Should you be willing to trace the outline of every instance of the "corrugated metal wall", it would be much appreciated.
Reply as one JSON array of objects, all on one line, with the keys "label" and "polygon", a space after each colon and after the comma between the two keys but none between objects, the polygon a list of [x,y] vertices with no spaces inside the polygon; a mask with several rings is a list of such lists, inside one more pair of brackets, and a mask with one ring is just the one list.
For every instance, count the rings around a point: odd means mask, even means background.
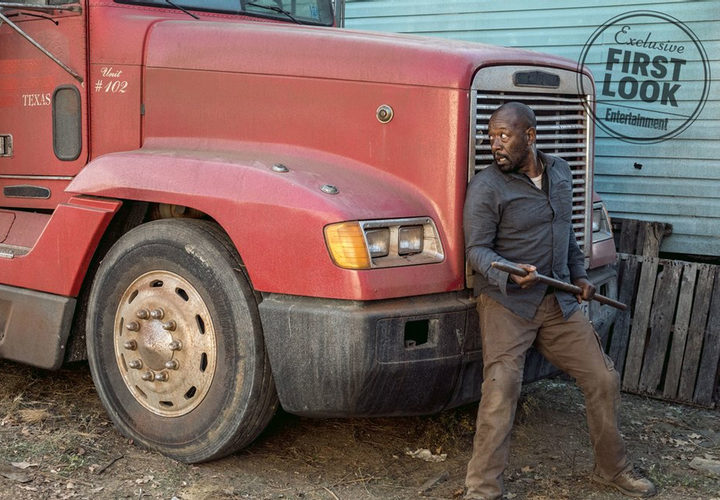
[{"label": "corrugated metal wall", "polygon": [[[485,1],[375,0],[348,0],[346,8],[346,28],[420,34],[536,50],[579,60],[584,43],[602,23],[617,15],[636,10],[651,10],[664,13],[679,19],[697,35],[709,56],[711,72],[715,79],[720,78],[720,1],[657,1],[611,0],[598,7],[585,0],[535,1],[507,0],[501,3]],[[711,83],[708,101],[698,119],[676,138],[654,144],[633,144],[615,139],[597,127],[596,156],[596,186],[613,216],[662,221],[673,224],[673,235],[665,240],[662,251],[720,256],[720,80]],[[589,64],[597,81],[603,81],[603,63]]]}]

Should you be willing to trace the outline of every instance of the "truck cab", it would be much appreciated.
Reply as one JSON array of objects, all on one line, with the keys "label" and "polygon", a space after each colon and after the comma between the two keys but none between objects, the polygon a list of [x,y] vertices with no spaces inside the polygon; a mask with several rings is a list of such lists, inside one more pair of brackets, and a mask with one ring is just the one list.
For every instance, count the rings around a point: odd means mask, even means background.
[{"label": "truck cab", "polygon": [[[189,463],[219,458],[251,442],[266,425],[280,403],[287,412],[311,416],[369,416],[431,413],[479,399],[482,378],[479,330],[464,253],[461,211],[468,179],[490,163],[486,132],[490,112],[508,99],[526,102],[538,115],[538,147],[566,159],[573,170],[575,232],[592,279],[604,295],[616,295],[612,233],[602,202],[593,195],[593,81],[588,71],[558,57],[486,45],[338,29],[331,0],[184,1],[142,0],[35,0],[0,4],[0,357],[54,370],[66,362],[87,359],[101,400],[119,430],[142,445]],[[606,324],[612,319],[606,308],[591,308],[587,313]]]}]

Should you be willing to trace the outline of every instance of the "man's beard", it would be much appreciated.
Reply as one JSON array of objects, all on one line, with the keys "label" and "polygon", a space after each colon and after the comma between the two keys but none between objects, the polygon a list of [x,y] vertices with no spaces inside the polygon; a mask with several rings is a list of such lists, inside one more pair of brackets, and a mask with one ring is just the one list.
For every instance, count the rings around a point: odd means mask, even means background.
[{"label": "man's beard", "polygon": [[516,173],[522,168],[521,164],[517,162],[513,162],[509,157],[503,156],[508,162],[504,164],[497,163],[497,158],[496,163],[501,171],[502,172],[507,174],[512,173]]},{"label": "man's beard", "polygon": [[[519,155],[514,159],[507,155],[502,154],[498,156],[505,161],[504,164],[499,164],[497,156],[493,155],[495,162],[502,173],[506,174],[513,173],[520,173],[522,170],[526,162],[522,160],[532,161],[528,157]],[[526,151],[526,155],[528,156],[532,155],[533,159],[537,155],[537,151],[533,148]]]}]

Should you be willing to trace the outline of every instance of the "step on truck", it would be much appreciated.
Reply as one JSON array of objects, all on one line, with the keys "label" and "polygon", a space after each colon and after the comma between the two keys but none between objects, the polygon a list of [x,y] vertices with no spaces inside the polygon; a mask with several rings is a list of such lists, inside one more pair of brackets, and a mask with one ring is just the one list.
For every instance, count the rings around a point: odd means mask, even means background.
[{"label": "step on truck", "polygon": [[[481,375],[479,329],[464,254],[462,211],[466,186],[472,175],[492,162],[486,134],[490,112],[508,100],[526,102],[538,115],[538,148],[566,159],[573,170],[573,225],[591,277],[604,295],[615,296],[614,249],[607,213],[592,190],[594,126],[584,104],[593,105],[591,73],[568,60],[527,51],[436,39],[338,29],[331,0],[18,0],[0,2],[0,357],[50,370],[87,358],[101,400],[118,429],[137,443],[188,463],[219,458],[253,441],[279,406],[293,414],[322,417],[428,414],[480,399]],[[587,311],[597,323],[608,322],[611,312],[594,306]]]}]

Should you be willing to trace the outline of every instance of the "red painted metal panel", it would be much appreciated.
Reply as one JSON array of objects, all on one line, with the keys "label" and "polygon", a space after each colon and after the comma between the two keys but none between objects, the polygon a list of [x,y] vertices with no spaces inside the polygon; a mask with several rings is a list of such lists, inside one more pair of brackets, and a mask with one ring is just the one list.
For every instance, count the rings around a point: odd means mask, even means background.
[{"label": "red painted metal panel", "polygon": [[[462,288],[464,253],[461,228],[462,206],[467,179],[468,91],[439,88],[374,84],[336,80],[297,78],[197,71],[147,69],[145,90],[146,112],[144,124],[146,147],[150,147],[162,140],[164,149],[234,149],[233,142],[241,139],[263,144],[257,151],[281,146],[288,149],[307,148],[334,156],[329,162],[335,164],[324,182],[335,184],[335,177],[341,176],[356,189],[361,189],[363,180],[353,163],[371,166],[375,172],[383,172],[410,185],[415,197],[428,207],[424,212],[403,212],[401,203],[389,193],[382,206],[373,206],[366,197],[356,200],[356,213],[334,219],[324,219],[324,223],[364,217],[381,219],[391,207],[395,217],[432,215],[442,234],[447,264],[455,275],[417,277],[415,268],[374,273],[392,275],[395,282],[385,280],[373,286],[373,291],[359,290],[354,283],[338,290],[339,280],[333,284],[317,283],[295,269],[289,275],[279,270],[268,277],[267,284],[253,281],[261,289],[289,293],[288,280],[298,283],[290,289],[305,295],[350,298],[375,298],[426,293]],[[383,124],[376,119],[376,110],[382,103],[394,107],[395,115],[391,123]],[[318,245],[323,243],[320,233],[314,233]],[[307,260],[309,267],[317,265],[317,260]],[[376,189],[377,181],[368,185],[370,190]],[[263,269],[257,273],[268,274],[271,270]],[[334,274],[352,272],[337,270]],[[287,217],[279,211],[277,217]],[[418,279],[426,285],[419,287]]]},{"label": "red painted metal panel", "polygon": [[[247,73],[267,75],[279,75],[452,88],[469,88],[472,75],[479,65],[494,65],[521,59],[526,63],[568,67],[569,60],[554,56],[488,45],[415,36],[287,25],[248,23],[240,24],[201,22],[185,20],[163,22],[153,25],[148,37],[146,63],[148,67]],[[572,70],[577,66],[571,63]]]},{"label": "red painted metal panel", "polygon": [[[58,204],[66,202],[70,198],[69,194],[65,192],[65,189],[70,182],[70,179],[41,179],[28,177],[24,178],[0,178],[0,194],[2,206],[8,208],[19,208],[53,210]],[[18,186],[20,185],[27,186],[32,186],[49,189],[51,194],[49,198],[45,199],[37,198],[20,198],[3,196],[3,187]]]},{"label": "red painted metal panel", "polygon": [[[565,60],[494,47],[400,36],[249,23],[195,21],[157,21],[169,11],[148,8],[112,9],[100,1],[91,16],[91,34],[99,49],[91,53],[91,73],[110,67],[132,75],[143,37],[146,68],[143,85],[143,148],[151,157],[126,156],[101,158],[87,167],[70,191],[181,204],[207,212],[223,225],[240,249],[255,287],[264,291],[352,299],[374,299],[461,289],[464,285],[464,248],[461,229],[462,205],[466,183],[469,97],[467,90],[474,69],[483,64],[545,62],[552,65],[571,67]],[[320,229],[326,224],[343,220],[431,215],[441,232],[446,258],[443,264],[357,272],[343,270],[331,265]],[[130,119],[127,131],[112,132],[112,124],[93,139],[93,152],[113,151],[113,142],[133,145],[138,120]],[[266,172],[261,176],[253,165],[266,169],[289,152],[289,167],[314,183],[288,186]],[[100,91],[93,94],[93,123],[103,119],[101,110],[124,97]],[[339,185],[342,195],[318,205],[323,196],[317,189],[324,183]],[[396,117],[383,126],[374,116],[380,104],[392,105]],[[256,143],[252,154],[240,141]],[[240,155],[244,168],[238,169],[233,155]],[[285,187],[293,192],[291,200],[283,198]],[[119,113],[136,113],[131,104]],[[112,43],[111,36],[128,41],[123,44]],[[152,159],[152,149],[165,150]]]},{"label": "red painted metal panel", "polygon": [[10,245],[29,248],[33,247],[45,227],[50,218],[50,215],[32,212],[19,211],[17,212],[0,212],[0,214],[12,213],[14,222],[3,243]]},{"label": "red painted metal panel", "polygon": [[[52,94],[59,85],[70,85],[80,90],[82,110],[87,110],[85,90],[77,80],[17,33],[5,25],[0,32],[0,134],[13,134],[14,153],[13,157],[0,157],[0,175],[13,174],[69,176],[79,171],[87,162],[87,139],[85,117],[83,117],[83,150],[76,161],[62,161],[56,158],[53,150],[52,119]],[[59,25],[22,14],[13,18],[15,23],[59,59],[81,75],[85,76],[86,59],[85,16],[77,13],[57,13]],[[0,191],[0,206],[16,206],[12,200],[6,200]]]},{"label": "red painted metal panel", "polygon": [[131,150],[140,147],[141,135],[140,129],[141,121],[141,67],[137,65],[102,63],[92,63],[90,67],[89,74],[90,102],[90,120],[92,124],[91,143],[91,156],[95,157],[111,152]]},{"label": "red painted metal panel", "polygon": [[[314,151],[268,145],[226,144],[233,148],[220,153],[221,144],[213,144],[214,151],[141,150],[137,152],[108,155],[93,161],[70,186],[68,190],[98,195],[185,205],[208,213],[226,229],[242,256],[255,288],[262,291],[312,296],[365,300],[423,294],[456,289],[462,286],[463,275],[457,257],[458,251],[439,225],[447,255],[455,256],[437,264],[365,271],[342,270],[332,263],[324,243],[323,227],[331,222],[372,218],[430,216],[438,223],[440,216],[427,197],[400,178],[356,162]],[[339,187],[339,195],[325,195],[319,188],[326,183]],[[273,172],[271,168],[275,162],[289,166],[290,172],[285,174]],[[194,142],[184,144],[191,150],[200,143]]]},{"label": "red painted metal panel", "polygon": [[4,242],[7,237],[11,227],[15,219],[15,215],[13,212],[5,211],[0,211],[0,243]]},{"label": "red painted metal panel", "polygon": [[66,204],[59,205],[34,248],[26,255],[8,259],[0,259],[0,283],[66,296],[77,296],[91,258],[104,231],[114,214],[121,207],[121,202],[86,199],[75,197]]},{"label": "red painted metal panel", "polygon": [[[152,25],[160,21],[173,20],[181,21],[188,18],[187,14],[174,9],[113,3],[113,0],[95,0],[88,2],[90,38],[88,88],[90,103],[90,117],[92,125],[90,158],[111,152],[132,150],[141,146],[142,67],[144,59],[147,32]],[[288,23],[244,16],[205,12],[201,14],[202,22],[225,23],[240,23],[244,27],[253,24],[282,24],[286,29]]]}]

